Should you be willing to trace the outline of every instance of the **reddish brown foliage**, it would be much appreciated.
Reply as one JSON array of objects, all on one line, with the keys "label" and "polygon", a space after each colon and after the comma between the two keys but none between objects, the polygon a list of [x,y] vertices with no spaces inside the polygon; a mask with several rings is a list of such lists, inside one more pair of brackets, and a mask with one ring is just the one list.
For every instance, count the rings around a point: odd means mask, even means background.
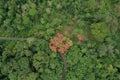
[{"label": "reddish brown foliage", "polygon": [[77,36],[79,42],[85,41],[84,40],[84,36],[80,34],[78,35]]},{"label": "reddish brown foliage", "polygon": [[57,51],[62,54],[66,52],[70,47],[71,45],[72,47],[72,41],[67,41],[66,37],[62,34],[61,33],[57,33],[53,38],[53,39],[50,40],[49,46],[52,51],[57,52]]}]

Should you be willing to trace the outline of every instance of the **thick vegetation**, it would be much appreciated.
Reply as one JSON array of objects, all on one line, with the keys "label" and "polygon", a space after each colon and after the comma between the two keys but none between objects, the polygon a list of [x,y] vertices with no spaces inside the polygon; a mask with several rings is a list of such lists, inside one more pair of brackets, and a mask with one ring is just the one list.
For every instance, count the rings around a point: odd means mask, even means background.
[{"label": "thick vegetation", "polygon": [[120,0],[0,0],[0,37],[8,37],[25,38],[25,41],[20,41],[0,40],[0,80],[61,80],[61,75],[63,71],[64,65],[63,61],[58,53],[58,52],[62,52],[58,50],[58,47],[52,51],[50,45],[50,40],[58,33],[62,33],[68,40],[66,41],[73,41],[71,47],[63,52],[65,57],[66,57],[67,69],[65,77],[65,80],[120,80],[120,22]]}]

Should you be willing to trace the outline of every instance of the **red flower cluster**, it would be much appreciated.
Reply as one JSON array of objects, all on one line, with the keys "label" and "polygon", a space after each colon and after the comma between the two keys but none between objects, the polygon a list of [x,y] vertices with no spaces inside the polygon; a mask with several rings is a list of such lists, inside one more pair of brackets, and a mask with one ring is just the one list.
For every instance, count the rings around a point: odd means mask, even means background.
[{"label": "red flower cluster", "polygon": [[57,52],[57,51],[62,54],[66,52],[70,47],[71,45],[72,47],[72,41],[67,41],[66,37],[62,34],[61,33],[57,33],[54,37],[54,38],[50,40],[49,46],[52,51]]}]

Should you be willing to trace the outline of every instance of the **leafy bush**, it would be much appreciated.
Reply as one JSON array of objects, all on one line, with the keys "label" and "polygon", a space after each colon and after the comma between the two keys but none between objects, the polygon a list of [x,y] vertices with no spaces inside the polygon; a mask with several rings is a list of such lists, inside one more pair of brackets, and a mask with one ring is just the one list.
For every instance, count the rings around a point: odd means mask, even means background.
[{"label": "leafy bush", "polygon": [[98,41],[102,41],[108,36],[109,32],[109,28],[106,24],[102,23],[93,23],[93,25],[92,23],[90,27],[91,29],[91,33],[96,40]]}]

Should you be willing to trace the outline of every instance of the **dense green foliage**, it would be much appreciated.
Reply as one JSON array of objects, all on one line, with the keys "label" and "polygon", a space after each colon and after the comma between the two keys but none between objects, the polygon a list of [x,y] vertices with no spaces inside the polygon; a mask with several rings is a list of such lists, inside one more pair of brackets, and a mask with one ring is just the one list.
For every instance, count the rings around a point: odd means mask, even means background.
[{"label": "dense green foliage", "polygon": [[[57,32],[61,32],[71,39],[73,41],[73,45],[65,55],[67,59],[67,72],[64,80],[120,80],[120,23],[120,0],[50,0],[0,0],[0,36],[7,37],[16,37],[29,38],[25,41],[14,41],[0,40],[0,80],[61,80],[61,75],[63,68],[63,62],[59,54],[51,51],[49,48],[49,41]],[[77,41],[77,34],[81,34],[85,36],[85,40],[79,44]],[[36,40],[27,37],[43,38],[41,40]]]},{"label": "dense green foliage", "polygon": [[103,23],[95,23],[91,25],[91,33],[96,40],[99,41],[103,41],[107,35],[108,35],[109,31],[108,27]]}]

